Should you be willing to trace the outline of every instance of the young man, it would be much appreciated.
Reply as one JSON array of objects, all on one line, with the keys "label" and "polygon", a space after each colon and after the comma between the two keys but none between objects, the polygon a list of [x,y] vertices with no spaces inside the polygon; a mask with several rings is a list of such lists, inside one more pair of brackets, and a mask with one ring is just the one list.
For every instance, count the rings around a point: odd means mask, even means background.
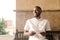
[{"label": "young man", "polygon": [[28,19],[26,22],[26,24],[24,28],[24,34],[25,36],[29,36],[29,40],[46,40],[45,36],[47,36],[45,34],[47,33],[45,32],[51,30],[50,27],[49,21],[46,19],[41,18],[41,14],[42,10],[39,6],[35,6],[33,13],[34,14],[34,18]]}]

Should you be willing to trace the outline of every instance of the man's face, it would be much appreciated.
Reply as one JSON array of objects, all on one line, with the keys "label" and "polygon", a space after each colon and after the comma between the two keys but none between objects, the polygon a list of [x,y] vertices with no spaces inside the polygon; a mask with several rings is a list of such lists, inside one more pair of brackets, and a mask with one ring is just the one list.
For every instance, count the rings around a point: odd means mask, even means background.
[{"label": "man's face", "polygon": [[34,7],[33,13],[35,17],[41,16],[38,14],[40,14],[38,10],[35,8]]}]

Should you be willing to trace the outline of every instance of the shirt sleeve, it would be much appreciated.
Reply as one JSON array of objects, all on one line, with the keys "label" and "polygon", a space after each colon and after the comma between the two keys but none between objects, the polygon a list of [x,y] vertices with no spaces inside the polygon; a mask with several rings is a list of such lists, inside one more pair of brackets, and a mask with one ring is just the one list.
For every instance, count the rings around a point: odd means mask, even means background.
[{"label": "shirt sleeve", "polygon": [[27,19],[24,29],[25,30],[29,31],[29,21]]},{"label": "shirt sleeve", "polygon": [[46,31],[51,31],[51,29],[49,21],[47,21],[46,26]]}]

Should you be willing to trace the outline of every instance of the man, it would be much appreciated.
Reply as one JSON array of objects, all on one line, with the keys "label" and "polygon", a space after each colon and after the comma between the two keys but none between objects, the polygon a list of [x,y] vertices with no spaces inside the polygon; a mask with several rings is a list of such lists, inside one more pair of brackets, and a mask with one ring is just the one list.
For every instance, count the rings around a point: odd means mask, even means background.
[{"label": "man", "polygon": [[26,22],[26,24],[24,28],[24,34],[25,36],[29,36],[29,40],[46,40],[45,35],[46,37],[46,31],[52,30],[50,28],[50,26],[49,21],[46,19],[41,18],[41,14],[42,10],[39,6],[35,6],[33,13],[34,14],[34,18],[28,19]]}]

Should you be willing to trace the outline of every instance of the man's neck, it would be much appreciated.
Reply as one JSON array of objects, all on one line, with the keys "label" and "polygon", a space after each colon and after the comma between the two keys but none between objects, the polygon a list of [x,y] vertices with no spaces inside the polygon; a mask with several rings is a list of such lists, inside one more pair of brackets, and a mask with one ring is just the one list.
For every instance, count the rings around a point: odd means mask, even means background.
[{"label": "man's neck", "polygon": [[40,17],[36,17],[37,21],[38,20],[42,17],[38,16]]}]

